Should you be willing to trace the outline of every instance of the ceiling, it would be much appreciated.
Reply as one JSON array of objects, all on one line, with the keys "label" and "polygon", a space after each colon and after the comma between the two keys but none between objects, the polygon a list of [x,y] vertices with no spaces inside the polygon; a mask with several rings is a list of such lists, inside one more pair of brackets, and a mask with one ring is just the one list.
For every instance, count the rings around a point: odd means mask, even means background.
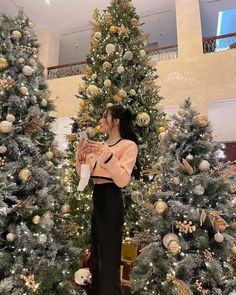
[{"label": "ceiling", "polygon": [[[86,1],[72,0],[1,0],[1,11],[10,15],[15,16],[19,8],[23,8],[26,15],[30,17],[35,26],[35,30],[40,30],[45,28],[49,28],[58,34],[60,41],[60,49],[59,64],[74,62],[80,60],[84,60],[89,49],[90,33],[89,21],[91,20],[93,11],[96,6],[100,10],[104,9],[109,5],[110,0],[89,0],[83,5],[78,3]],[[175,0],[133,0],[133,3],[141,17],[141,20],[145,23],[143,27],[143,31],[149,34],[149,43],[157,42],[159,46],[178,43],[177,42],[175,8]],[[200,4],[203,36],[209,36],[216,35],[218,19],[218,12],[224,10],[236,8],[236,0],[199,0]],[[48,1],[52,3],[49,4],[45,3]]]}]

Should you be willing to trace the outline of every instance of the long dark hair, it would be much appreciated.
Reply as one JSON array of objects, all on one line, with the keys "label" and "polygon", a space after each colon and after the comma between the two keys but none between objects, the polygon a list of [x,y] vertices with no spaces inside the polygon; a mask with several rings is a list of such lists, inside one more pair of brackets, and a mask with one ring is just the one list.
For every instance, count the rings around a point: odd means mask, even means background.
[{"label": "long dark hair", "polygon": [[[133,116],[131,112],[127,109],[120,105],[115,105],[108,107],[105,112],[110,112],[112,119],[119,119],[120,121],[119,128],[120,134],[123,139],[127,139],[132,141],[138,144],[138,138],[135,132],[133,124]],[[132,174],[137,180],[140,176],[141,166],[139,161],[137,156],[137,158],[134,169],[133,170]]]},{"label": "long dark hair", "polygon": [[133,122],[133,117],[131,112],[127,109],[120,105],[114,105],[107,108],[106,111],[110,113],[113,119],[119,119],[120,121],[120,125],[119,125],[121,137],[124,139],[128,139],[138,144],[138,139],[134,129]]}]

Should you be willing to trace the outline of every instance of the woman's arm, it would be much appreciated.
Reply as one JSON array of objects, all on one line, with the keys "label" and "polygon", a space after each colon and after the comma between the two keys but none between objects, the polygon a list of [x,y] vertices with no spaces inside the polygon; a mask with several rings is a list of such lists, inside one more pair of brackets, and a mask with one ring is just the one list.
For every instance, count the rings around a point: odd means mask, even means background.
[{"label": "woman's arm", "polygon": [[120,158],[121,159],[119,159],[113,155],[109,149],[110,148],[104,148],[101,155],[101,164],[100,162],[101,167],[106,169],[108,170],[111,177],[116,185],[121,188],[126,186],[130,182],[131,176],[132,171],[134,166],[135,165],[138,152],[138,149],[136,144],[130,141],[129,145],[125,146],[122,154]]}]

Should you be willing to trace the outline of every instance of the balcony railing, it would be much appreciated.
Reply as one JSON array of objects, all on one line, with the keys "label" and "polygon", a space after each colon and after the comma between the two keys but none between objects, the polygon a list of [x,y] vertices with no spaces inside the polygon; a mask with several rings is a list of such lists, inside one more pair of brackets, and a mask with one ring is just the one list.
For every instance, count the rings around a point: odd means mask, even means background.
[{"label": "balcony railing", "polygon": [[227,34],[218,36],[206,37],[203,38],[203,52],[205,53],[209,53],[223,51],[236,48],[236,33],[230,33],[232,34]]},{"label": "balcony railing", "polygon": [[[71,76],[78,75],[82,74],[82,70],[85,65],[86,65],[86,61],[81,61],[83,62],[77,62],[69,64],[65,64],[57,66],[49,67],[47,69],[47,78],[50,79],[54,79]],[[158,60],[163,60],[177,58],[178,46],[176,45],[171,45],[167,46],[159,47],[148,49],[147,50],[148,54]]]}]

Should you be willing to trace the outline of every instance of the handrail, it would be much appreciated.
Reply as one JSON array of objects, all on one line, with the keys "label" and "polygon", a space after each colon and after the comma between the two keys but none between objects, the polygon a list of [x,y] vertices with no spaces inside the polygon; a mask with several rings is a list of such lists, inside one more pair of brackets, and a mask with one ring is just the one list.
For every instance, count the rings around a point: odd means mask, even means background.
[{"label": "handrail", "polygon": [[203,41],[208,40],[217,39],[221,39],[225,38],[234,37],[236,36],[236,32],[234,33],[227,34],[215,36],[203,37]]}]

